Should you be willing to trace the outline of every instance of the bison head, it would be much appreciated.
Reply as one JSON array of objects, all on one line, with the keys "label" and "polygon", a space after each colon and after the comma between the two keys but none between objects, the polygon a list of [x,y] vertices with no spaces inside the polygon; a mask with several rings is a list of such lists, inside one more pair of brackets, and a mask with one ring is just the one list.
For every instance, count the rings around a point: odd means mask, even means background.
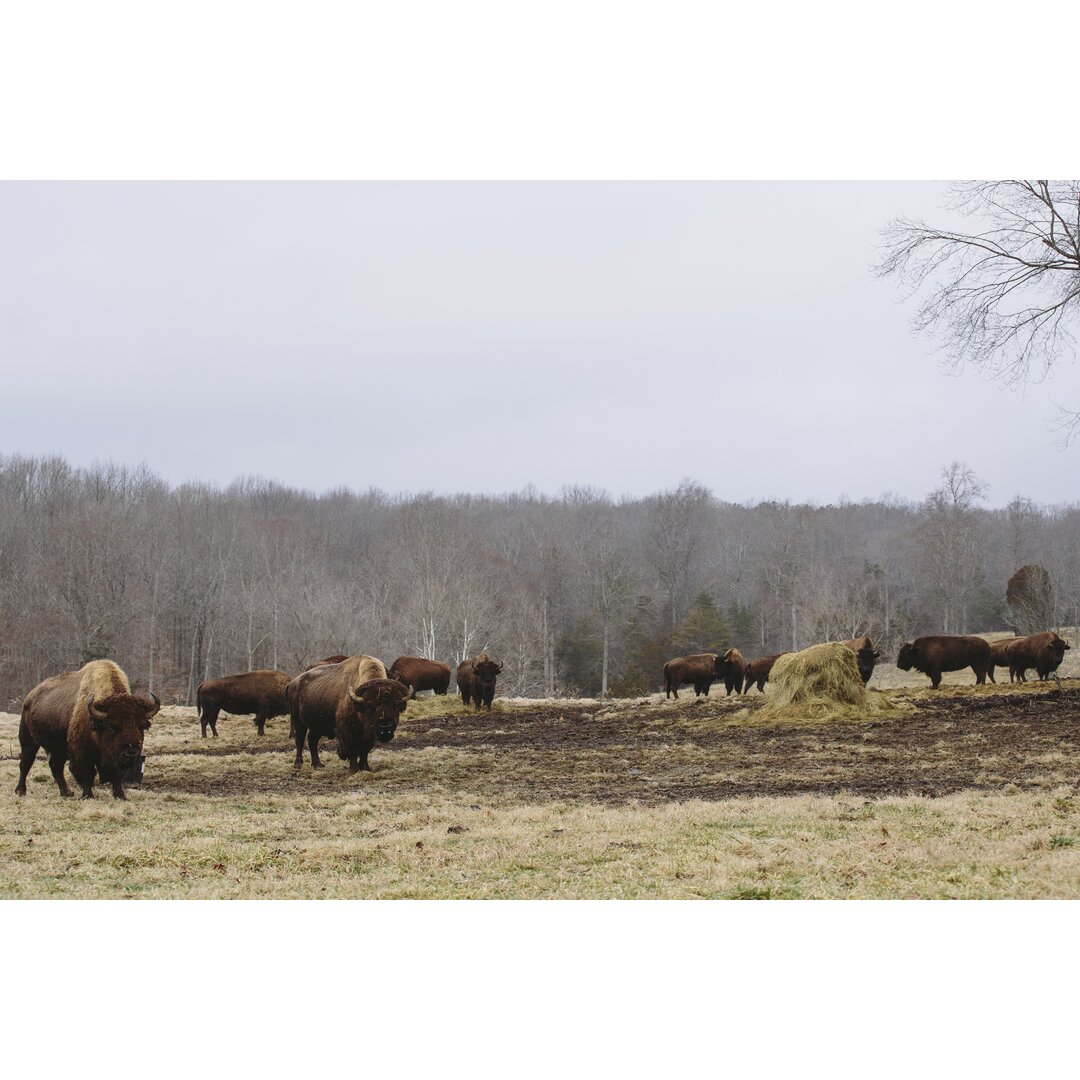
[{"label": "bison head", "polygon": [[1063,639],[1055,633],[1049,644],[1049,648],[1053,655],[1059,658],[1063,658],[1064,651],[1070,649],[1070,645]]},{"label": "bison head", "polygon": [[160,709],[161,701],[151,693],[150,698],[122,693],[96,701],[92,694],[86,702],[90,728],[99,752],[101,761],[107,768],[123,769],[137,761],[142,752],[145,731],[151,726],[151,719]]},{"label": "bison head", "polygon": [[503,665],[490,659],[487,659],[474,662],[473,669],[481,685],[487,687],[493,687],[495,683],[497,675],[501,672]]},{"label": "bison head", "polygon": [[393,678],[371,680],[348,690],[349,697],[360,714],[368,719],[374,724],[378,740],[385,743],[391,741],[395,733],[398,719],[405,708],[411,693],[411,689]]},{"label": "bison head", "polygon": [[896,663],[897,667],[906,671],[912,669],[914,662],[914,651],[912,643],[905,643],[899,651]]}]

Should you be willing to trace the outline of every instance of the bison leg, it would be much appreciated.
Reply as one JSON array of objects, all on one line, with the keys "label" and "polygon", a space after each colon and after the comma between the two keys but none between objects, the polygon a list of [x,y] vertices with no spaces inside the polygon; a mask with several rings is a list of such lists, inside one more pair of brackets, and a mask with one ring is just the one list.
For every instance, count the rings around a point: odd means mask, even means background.
[{"label": "bison leg", "polygon": [[115,799],[123,800],[126,801],[126,797],[119,774],[117,774],[111,781],[112,792]]},{"label": "bison leg", "polygon": [[255,718],[254,723],[257,728],[257,736],[265,736],[265,726],[267,719],[267,717],[261,714],[257,714]]},{"label": "bison leg", "polygon": [[995,672],[993,666],[987,670],[987,675],[991,683],[996,684]]},{"label": "bison leg", "polygon": [[937,690],[940,686],[942,677],[941,672],[935,671],[930,671],[925,673],[930,677],[933,689]]},{"label": "bison leg", "polygon": [[318,746],[319,736],[313,727],[307,734],[307,739],[312,768],[320,768],[324,766],[319,757]]},{"label": "bison leg", "polygon": [[[28,734],[20,730],[20,744],[21,744],[19,781],[15,790],[17,795],[26,796],[26,778],[35,760],[39,746]],[[64,783],[61,776],[61,783]]]},{"label": "bison leg", "polygon": [[56,782],[61,796],[66,797],[72,797],[73,793],[68,786],[64,774],[64,768],[66,761],[66,755],[59,753],[52,753],[49,757],[49,767]]},{"label": "bison leg", "polygon": [[294,719],[292,725],[291,734],[294,739],[296,748],[296,753],[294,763],[294,767],[299,768],[303,763],[303,747],[306,733],[306,729],[298,722]]},{"label": "bison leg", "polygon": [[984,685],[987,677],[987,672],[985,669],[981,670],[973,668],[975,672],[976,676],[977,685]]},{"label": "bison leg", "polygon": [[217,737],[218,733],[216,724],[219,710],[213,707],[205,708],[200,718],[202,737],[206,737],[207,727],[211,728],[213,736]]}]

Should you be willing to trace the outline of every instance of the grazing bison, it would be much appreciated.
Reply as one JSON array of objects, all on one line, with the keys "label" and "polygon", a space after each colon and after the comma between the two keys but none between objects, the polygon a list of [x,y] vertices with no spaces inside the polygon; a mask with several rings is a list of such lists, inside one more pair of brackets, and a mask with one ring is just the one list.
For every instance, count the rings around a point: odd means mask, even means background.
[{"label": "grazing bison", "polygon": [[350,774],[359,770],[371,771],[367,757],[376,742],[390,742],[409,696],[409,689],[397,680],[388,678],[384,664],[375,658],[361,654],[338,663],[309,669],[288,683],[286,693],[291,715],[296,749],[295,766],[302,766],[303,744],[306,736],[313,768],[323,767],[317,751],[321,737],[336,738],[338,758],[348,760]]},{"label": "grazing bison", "polygon": [[1065,651],[1071,647],[1052,630],[1009,640],[1005,651],[1010,672],[1010,682],[1014,677],[1021,682],[1026,681],[1026,671],[1034,667],[1041,680],[1046,680],[1052,675],[1057,679],[1056,671],[1062,662]]},{"label": "grazing bison", "polygon": [[389,671],[389,677],[394,678],[410,687],[412,692],[411,697],[415,699],[417,691],[431,689],[437,695],[447,694],[452,669],[446,664],[422,658],[405,656],[395,660]]},{"label": "grazing bison", "polygon": [[125,799],[121,774],[141,758],[145,731],[160,708],[160,700],[151,693],[150,698],[132,695],[126,674],[112,661],[97,659],[77,671],[56,675],[38,684],[24,700],[19,731],[20,753],[20,778],[15,792],[22,797],[26,794],[26,778],[40,746],[48,753],[50,769],[62,796],[73,795],[64,779],[64,766],[67,761],[84,799],[92,798],[95,769],[101,781],[111,783],[114,798]]},{"label": "grazing bison", "polygon": [[482,705],[490,709],[495,692],[496,678],[501,671],[503,665],[494,661],[485,651],[471,660],[463,660],[458,666],[456,674],[457,684],[464,704],[469,705],[470,701],[478,708]]},{"label": "grazing bison", "polygon": [[319,660],[308,666],[305,670],[311,670],[317,667],[344,662],[344,661],[350,658],[345,655],[336,655]]},{"label": "grazing bison", "polygon": [[672,659],[665,663],[663,670],[664,675],[665,697],[673,697],[678,700],[678,688],[688,682],[694,686],[695,696],[708,695],[712,682],[722,675],[721,666],[721,657],[714,653],[701,653]]},{"label": "grazing bison", "polygon": [[254,714],[254,722],[259,736],[264,736],[265,722],[271,718],[288,714],[289,710],[284,691],[291,677],[277,670],[265,669],[208,680],[199,685],[196,696],[197,710],[201,725],[201,733],[204,738],[209,725],[214,737],[218,735],[216,723],[220,710],[237,715]]},{"label": "grazing bison", "polygon": [[880,658],[880,652],[867,634],[859,638],[849,639],[840,643],[855,653],[859,673],[864,685],[868,683],[876,664]]},{"label": "grazing bison", "polygon": [[786,654],[780,653],[756,659],[746,664],[745,669],[745,675],[744,692],[749,692],[750,687],[756,683],[759,692],[764,692],[764,686],[768,679],[774,664],[779,657]]},{"label": "grazing bison", "polygon": [[930,677],[933,689],[939,688],[942,672],[957,671],[969,666],[975,671],[977,684],[985,684],[987,673],[991,668],[990,644],[980,636],[938,635],[921,637],[902,646],[897,657],[897,667],[906,671],[913,668]]}]

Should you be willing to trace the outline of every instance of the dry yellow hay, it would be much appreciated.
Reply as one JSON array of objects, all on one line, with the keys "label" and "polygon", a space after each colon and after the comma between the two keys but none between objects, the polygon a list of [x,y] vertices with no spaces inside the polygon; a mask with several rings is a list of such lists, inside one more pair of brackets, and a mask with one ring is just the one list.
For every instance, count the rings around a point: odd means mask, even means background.
[{"label": "dry yellow hay", "polygon": [[761,712],[762,717],[773,720],[790,719],[852,719],[894,710],[896,706],[886,694],[866,688],[859,674],[855,654],[845,646],[838,643],[826,643],[781,656],[774,665],[769,680],[770,691]]}]

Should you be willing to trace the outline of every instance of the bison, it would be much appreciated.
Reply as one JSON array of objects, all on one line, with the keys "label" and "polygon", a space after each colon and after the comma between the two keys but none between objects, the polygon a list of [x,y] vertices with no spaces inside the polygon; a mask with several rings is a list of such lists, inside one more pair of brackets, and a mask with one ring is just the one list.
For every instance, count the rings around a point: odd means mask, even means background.
[{"label": "bison", "polygon": [[487,652],[483,652],[471,660],[463,660],[457,667],[456,680],[464,704],[469,705],[470,701],[478,708],[482,705],[490,709],[495,692],[496,678],[501,671],[503,665],[494,661]]},{"label": "bison", "polygon": [[1071,648],[1067,642],[1051,630],[1009,640],[1004,650],[1010,671],[1010,682],[1014,677],[1021,682],[1026,681],[1026,671],[1033,667],[1042,681],[1052,676],[1059,681],[1056,672],[1063,660],[1064,652]]},{"label": "bison", "polygon": [[367,756],[377,741],[385,743],[392,740],[401,714],[405,709],[409,696],[409,688],[388,676],[383,661],[361,654],[336,664],[312,668],[289,682],[285,692],[289,703],[296,749],[295,766],[300,767],[303,761],[303,744],[306,736],[313,768],[323,767],[318,752],[319,739],[324,737],[336,738],[338,757],[349,762],[349,772],[371,771]]},{"label": "bison", "polygon": [[101,781],[111,783],[114,798],[127,799],[122,785],[123,772],[141,758],[145,732],[162,705],[156,696],[132,695],[128,678],[118,665],[108,660],[91,661],[78,671],[62,673],[42,681],[28,694],[24,702],[19,730],[20,773],[16,794],[26,795],[26,778],[41,746],[48,752],[50,768],[62,797],[73,795],[64,779],[64,766],[67,761],[84,799],[92,798],[95,770]]},{"label": "bison", "polygon": [[411,697],[415,699],[417,691],[431,689],[437,695],[447,695],[451,672],[450,665],[422,658],[404,656],[395,660],[389,670],[389,677],[394,678],[410,687],[412,692]]},{"label": "bison", "polygon": [[975,636],[936,635],[917,638],[914,642],[903,644],[897,656],[897,666],[902,670],[917,670],[928,676],[934,689],[939,688],[942,672],[955,671],[971,666],[978,684],[984,684],[991,665],[990,645],[985,639]]},{"label": "bison", "polygon": [[738,650],[730,649],[721,656],[714,653],[704,653],[674,658],[665,663],[663,670],[664,674],[665,696],[678,699],[678,687],[688,683],[694,685],[695,696],[708,695],[712,682],[719,678],[724,678],[729,694],[735,685],[735,674],[739,673],[738,685],[741,693],[744,660]]},{"label": "bison", "polygon": [[736,648],[730,648],[719,657],[716,667],[718,677],[723,680],[728,697],[734,692],[741,695],[744,690],[744,683],[746,662],[740,651]]},{"label": "bison", "polygon": [[265,724],[268,719],[288,714],[289,708],[284,692],[291,676],[270,668],[203,681],[197,689],[196,701],[202,736],[206,738],[207,726],[211,728],[214,738],[218,735],[216,723],[220,710],[237,715],[253,714],[258,736],[265,735]]},{"label": "bison", "polygon": [[[990,643],[990,665],[987,672],[990,682],[996,683],[994,667],[1010,667],[1008,656],[1008,647],[1015,642],[1018,638],[1012,638]],[[1013,674],[1010,670],[1010,682],[1013,682]]]},{"label": "bison", "polygon": [[745,669],[745,675],[744,692],[749,692],[750,687],[756,683],[759,692],[764,692],[764,686],[768,679],[774,664],[779,657],[786,654],[780,653],[756,659],[746,664]]},{"label": "bison", "polygon": [[867,634],[859,638],[849,639],[840,643],[855,653],[859,673],[864,685],[868,683],[876,664],[880,658],[880,652]]}]

